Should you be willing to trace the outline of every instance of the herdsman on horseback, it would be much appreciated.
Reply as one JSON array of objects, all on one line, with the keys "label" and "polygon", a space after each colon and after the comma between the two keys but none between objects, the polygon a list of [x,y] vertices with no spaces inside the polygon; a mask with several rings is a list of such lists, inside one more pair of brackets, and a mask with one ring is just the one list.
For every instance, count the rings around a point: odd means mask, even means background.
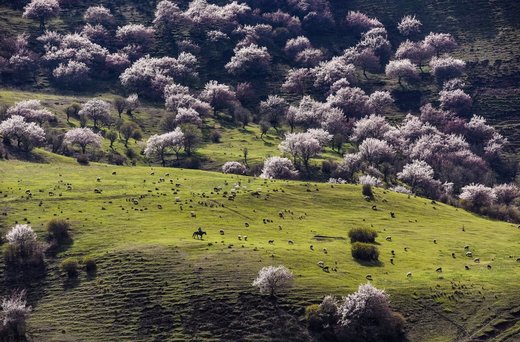
[{"label": "herdsman on horseback", "polygon": [[207,235],[208,234],[204,231],[203,231],[201,227],[199,227],[198,230],[195,231],[192,235],[193,238],[201,239],[202,240],[203,235]]}]

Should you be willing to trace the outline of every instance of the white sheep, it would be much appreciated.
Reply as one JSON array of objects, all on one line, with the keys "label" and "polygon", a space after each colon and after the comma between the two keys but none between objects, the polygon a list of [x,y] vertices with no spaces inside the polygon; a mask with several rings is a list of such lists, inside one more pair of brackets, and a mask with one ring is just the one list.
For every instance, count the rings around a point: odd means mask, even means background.
[{"label": "white sheep", "polygon": [[391,236],[387,236],[386,239],[388,241],[392,241],[392,237]]},{"label": "white sheep", "polygon": [[467,258],[468,257],[472,257],[472,253],[473,252],[469,251],[467,252],[466,253]]},{"label": "white sheep", "polygon": [[408,272],[406,276],[409,278],[412,277],[412,272]]},{"label": "white sheep", "polygon": [[323,268],[325,265],[326,264],[322,261],[320,261],[317,263],[319,267]]}]

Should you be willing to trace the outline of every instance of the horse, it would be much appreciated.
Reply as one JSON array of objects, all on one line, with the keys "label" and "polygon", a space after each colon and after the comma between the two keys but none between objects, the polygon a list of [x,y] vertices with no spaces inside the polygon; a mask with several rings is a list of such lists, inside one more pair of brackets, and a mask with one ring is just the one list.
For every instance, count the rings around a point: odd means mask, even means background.
[{"label": "horse", "polygon": [[192,237],[193,238],[201,239],[202,240],[203,235],[207,235],[206,231],[199,230],[193,232]]}]

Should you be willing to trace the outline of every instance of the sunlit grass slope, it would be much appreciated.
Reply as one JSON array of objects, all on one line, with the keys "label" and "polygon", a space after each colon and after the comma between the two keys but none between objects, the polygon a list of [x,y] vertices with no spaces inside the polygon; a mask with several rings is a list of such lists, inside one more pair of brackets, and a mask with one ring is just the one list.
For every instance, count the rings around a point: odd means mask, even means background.
[{"label": "sunlit grass slope", "polygon": [[[200,171],[153,167],[120,167],[96,164],[84,168],[59,155],[49,164],[34,164],[16,161],[0,161],[0,204],[2,233],[16,222],[30,222],[41,238],[45,235],[44,224],[53,217],[66,218],[72,225],[73,243],[69,249],[48,260],[49,268],[46,277],[30,286],[35,308],[29,324],[38,339],[93,340],[119,337],[130,340],[160,336],[170,339],[198,336],[225,336],[229,331],[219,332],[202,318],[197,297],[206,301],[240,302],[242,296],[256,292],[249,286],[255,274],[263,265],[284,264],[296,275],[295,287],[284,300],[291,309],[318,301],[325,294],[347,295],[371,274],[375,286],[387,289],[394,299],[394,305],[411,319],[411,337],[421,334],[439,324],[447,328],[431,332],[431,338],[450,339],[461,334],[460,324],[468,336],[505,333],[490,326],[486,332],[481,322],[489,318],[488,324],[502,312],[518,307],[520,231],[515,225],[484,219],[462,210],[428,200],[376,189],[376,202],[365,202],[359,186],[264,180]],[[372,227],[379,232],[380,265],[361,265],[351,258],[348,230],[354,227]],[[93,256],[98,262],[98,273],[94,278],[81,273],[77,280],[71,281],[59,272],[58,262],[69,256]],[[208,234],[203,241],[192,239],[192,232],[201,226]],[[338,269],[325,274],[317,265],[318,260]],[[518,325],[508,324],[507,334],[518,330]],[[465,245],[473,252],[473,259],[465,256]],[[256,332],[245,329],[247,336],[255,336]],[[434,323],[437,311],[441,323]],[[169,317],[167,323],[156,317]],[[247,241],[237,239],[247,234]],[[6,284],[10,289],[20,284]],[[234,191],[234,200],[228,199]]]}]

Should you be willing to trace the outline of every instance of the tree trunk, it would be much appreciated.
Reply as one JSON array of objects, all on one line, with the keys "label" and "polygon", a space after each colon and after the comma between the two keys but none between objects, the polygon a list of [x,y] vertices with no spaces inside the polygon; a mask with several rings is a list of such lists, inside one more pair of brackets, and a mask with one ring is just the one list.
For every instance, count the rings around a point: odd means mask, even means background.
[{"label": "tree trunk", "polygon": [[369,79],[366,73],[366,69],[363,69],[363,74],[366,79],[369,80]]}]

